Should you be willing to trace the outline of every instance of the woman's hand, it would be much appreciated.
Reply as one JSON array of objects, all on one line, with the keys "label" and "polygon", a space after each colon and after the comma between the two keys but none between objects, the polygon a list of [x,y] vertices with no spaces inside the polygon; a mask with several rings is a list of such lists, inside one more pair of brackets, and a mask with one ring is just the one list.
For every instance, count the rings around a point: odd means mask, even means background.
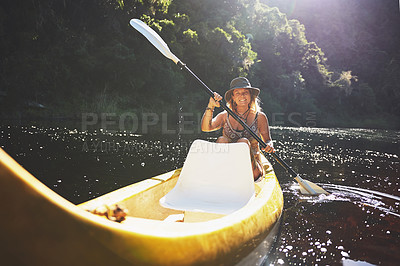
[{"label": "woman's hand", "polygon": [[209,108],[214,109],[216,107],[220,107],[220,103],[219,102],[222,98],[223,97],[216,92],[214,92],[214,98],[210,97],[210,99],[208,105]]},{"label": "woman's hand", "polygon": [[270,140],[266,142],[267,146],[264,148],[263,149],[265,152],[270,153],[274,153],[275,151],[274,147],[273,146],[273,142]]}]

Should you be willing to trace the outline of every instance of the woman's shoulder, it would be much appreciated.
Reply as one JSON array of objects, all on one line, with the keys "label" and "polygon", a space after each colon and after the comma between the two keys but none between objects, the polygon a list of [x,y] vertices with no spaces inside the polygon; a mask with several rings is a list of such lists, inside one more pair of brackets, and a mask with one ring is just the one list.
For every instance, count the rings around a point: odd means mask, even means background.
[{"label": "woman's shoulder", "polygon": [[221,123],[225,123],[227,116],[227,112],[225,111],[221,111],[223,112],[218,113],[215,118],[217,120],[221,122]]},{"label": "woman's shoulder", "polygon": [[267,117],[265,113],[261,111],[258,111],[257,114],[258,117],[262,119],[267,119]]},{"label": "woman's shoulder", "polygon": [[268,121],[267,117],[265,113],[261,111],[259,111],[257,115],[257,120],[258,118],[259,122],[264,123],[268,123]]},{"label": "woman's shoulder", "polygon": [[225,110],[217,114],[217,116],[220,116],[224,118],[226,117],[228,113],[227,114],[227,110],[226,112]]}]

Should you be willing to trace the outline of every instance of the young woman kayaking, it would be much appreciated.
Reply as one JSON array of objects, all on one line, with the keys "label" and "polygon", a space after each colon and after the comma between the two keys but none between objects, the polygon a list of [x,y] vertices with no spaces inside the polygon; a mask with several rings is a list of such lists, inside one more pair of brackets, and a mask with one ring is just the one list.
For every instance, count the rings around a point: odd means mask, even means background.
[{"label": "young woman kayaking", "polygon": [[[230,88],[225,94],[225,99],[228,107],[232,109],[247,125],[267,143],[265,151],[270,153],[275,151],[273,145],[270,134],[269,126],[267,117],[261,110],[258,97],[260,90],[251,86],[250,82],[245,77],[239,77],[232,80],[230,84]],[[201,127],[202,131],[207,132],[214,131],[223,128],[222,135],[217,140],[218,143],[228,143],[243,142],[248,144],[250,148],[251,159],[253,170],[254,181],[264,174],[263,168],[261,162],[260,148],[257,140],[252,137],[250,133],[246,130],[232,117],[225,111],[221,112],[213,118],[213,112],[215,108],[220,106],[219,102],[222,98],[219,94],[214,92],[214,98],[210,98],[208,105],[202,118]]]}]

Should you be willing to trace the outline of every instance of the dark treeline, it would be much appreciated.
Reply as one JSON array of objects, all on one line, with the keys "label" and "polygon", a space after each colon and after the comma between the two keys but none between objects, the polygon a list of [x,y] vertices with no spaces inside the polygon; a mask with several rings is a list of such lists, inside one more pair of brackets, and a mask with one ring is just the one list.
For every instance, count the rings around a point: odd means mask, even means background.
[{"label": "dark treeline", "polygon": [[336,0],[328,1],[228,0],[224,1],[206,0],[87,0],[83,1],[25,0],[17,1],[5,0],[0,3],[0,118],[34,118],[81,117],[81,113],[134,113],[139,115],[145,112],[167,113],[177,118],[177,112],[183,108],[184,112],[202,113],[208,100],[196,83],[169,60],[165,58],[128,24],[131,18],[140,18],[160,34],[174,53],[213,89],[223,95],[231,79],[239,75],[248,77],[254,85],[260,88],[264,111],[269,115],[272,124],[351,127],[400,128],[400,51],[399,14],[397,1],[359,0]]}]

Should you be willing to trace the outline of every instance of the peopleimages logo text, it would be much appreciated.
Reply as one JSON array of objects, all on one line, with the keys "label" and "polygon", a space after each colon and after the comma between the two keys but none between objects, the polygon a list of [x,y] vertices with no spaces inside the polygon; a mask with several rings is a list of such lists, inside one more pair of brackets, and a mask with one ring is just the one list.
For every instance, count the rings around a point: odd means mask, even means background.
[{"label": "peopleimages logo text", "polygon": [[[176,115],[173,115],[165,113],[160,114],[152,112],[142,113],[138,115],[132,112],[128,112],[117,115],[116,113],[82,113],[82,131],[96,128],[100,128],[109,132],[121,132],[126,131],[134,133],[146,134],[152,132],[151,130],[156,129],[163,134],[197,134],[201,132],[200,124],[203,113],[199,113],[181,112]],[[298,112],[284,113],[280,113],[276,112],[268,117],[270,126],[282,126],[305,127],[317,127],[317,112],[308,112],[302,113]]]}]

